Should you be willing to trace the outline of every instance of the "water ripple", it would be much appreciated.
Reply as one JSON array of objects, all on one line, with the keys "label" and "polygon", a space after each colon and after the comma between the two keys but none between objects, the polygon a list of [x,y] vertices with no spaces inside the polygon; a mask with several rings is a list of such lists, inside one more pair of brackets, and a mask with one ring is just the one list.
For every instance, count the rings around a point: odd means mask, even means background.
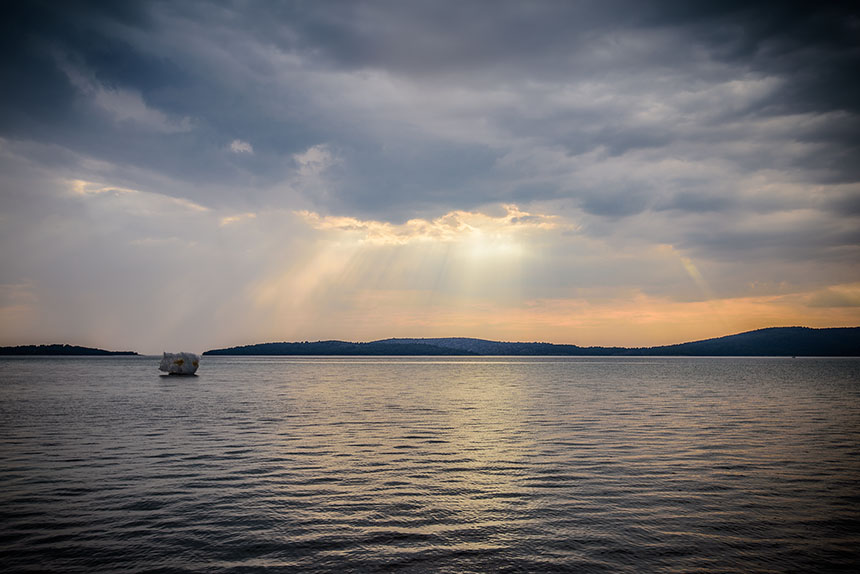
[{"label": "water ripple", "polygon": [[5,571],[124,572],[258,572],[267,570],[321,572],[716,572],[859,571],[860,554],[860,360],[759,359],[404,359],[210,358],[194,380],[159,377],[152,358],[109,359],[2,359],[0,365],[0,557]]}]

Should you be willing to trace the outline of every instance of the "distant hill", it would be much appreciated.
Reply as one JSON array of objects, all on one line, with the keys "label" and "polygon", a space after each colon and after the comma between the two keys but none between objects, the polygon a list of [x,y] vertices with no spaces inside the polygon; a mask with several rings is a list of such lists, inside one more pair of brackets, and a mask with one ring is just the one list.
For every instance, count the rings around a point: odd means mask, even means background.
[{"label": "distant hill", "polygon": [[396,344],[420,344],[459,350],[478,355],[527,356],[546,356],[611,355],[620,354],[628,350],[621,347],[581,347],[576,345],[547,343],[543,342],[503,342],[479,339],[454,337],[456,338],[419,338],[413,339],[403,338],[382,340],[377,343]]},{"label": "distant hill", "polygon": [[138,353],[131,351],[111,351],[95,348],[84,347],[71,345],[51,344],[53,345],[29,345],[0,347],[0,355],[8,356],[11,355],[35,355],[46,356],[50,355],[71,356],[99,356],[122,355],[137,355]]},{"label": "distant hill", "polygon": [[469,351],[417,343],[397,343],[381,342],[357,343],[334,340],[330,341],[306,342],[281,342],[257,344],[205,351],[203,355],[321,355],[372,356],[395,355],[472,355],[476,354]]},{"label": "distant hill", "polygon": [[780,327],[763,329],[706,340],[658,347],[632,349],[626,354],[645,355],[714,356],[860,356],[860,327],[815,329],[806,327]]},{"label": "distant hill", "polygon": [[665,346],[642,348],[604,347],[585,347],[538,342],[503,342],[470,338],[395,338],[363,343],[336,341],[325,341],[297,343],[267,343],[207,351],[203,355],[491,355],[514,356],[860,356],[860,327],[815,329],[804,327],[780,327],[763,329],[711,339]]}]

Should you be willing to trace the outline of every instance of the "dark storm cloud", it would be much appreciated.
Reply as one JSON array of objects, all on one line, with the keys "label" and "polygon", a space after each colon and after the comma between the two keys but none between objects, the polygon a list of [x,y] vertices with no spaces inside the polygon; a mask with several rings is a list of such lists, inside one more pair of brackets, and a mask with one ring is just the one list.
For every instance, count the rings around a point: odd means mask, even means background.
[{"label": "dark storm cloud", "polygon": [[[116,165],[155,171],[195,186],[227,181],[232,185],[271,183],[284,175],[273,158],[242,158],[240,165],[224,150],[236,135],[250,132],[287,150],[293,145],[296,151],[308,147],[300,140],[306,129],[282,120],[273,126],[271,119],[255,113],[255,102],[244,93],[245,86],[231,84],[232,79],[215,77],[213,69],[198,69],[193,54],[160,50],[159,43],[165,41],[165,33],[151,15],[167,6],[152,3],[70,2],[66,3],[32,2],[14,5],[4,20],[0,80],[4,87],[0,109],[0,135],[7,138],[49,142]],[[277,137],[276,128],[289,126],[290,141]]]},{"label": "dark storm cloud", "polygon": [[56,63],[56,53],[59,52],[87,62],[105,76],[115,80],[138,81],[141,77],[146,78],[147,69],[161,71],[159,66],[150,66],[123,42],[105,32],[106,27],[120,24],[138,26],[146,21],[142,6],[134,3],[118,3],[73,1],[61,3],[35,1],[29,2],[6,3],[0,25],[0,48],[2,52],[0,70],[3,86],[3,104],[0,117],[5,132],[26,134],[29,129],[39,129],[41,123],[52,124],[68,119],[73,113],[74,89]]},{"label": "dark storm cloud", "polygon": [[[48,142],[118,167],[115,172],[157,173],[173,182],[167,192],[207,204],[278,204],[285,184],[319,210],[395,220],[506,201],[573,200],[589,215],[621,217],[653,209],[708,213],[748,204],[736,191],[739,179],[766,169],[791,174],[791,179],[822,184],[857,183],[860,25],[857,10],[841,3],[777,2],[602,2],[436,2],[255,2],[187,3],[31,2],[14,5],[3,20],[0,133],[5,139]],[[731,167],[723,177],[677,174],[621,175],[670,157]],[[336,157],[310,184],[298,178],[294,156],[322,144]],[[232,141],[246,141],[253,153],[231,153]]]},{"label": "dark storm cloud", "polygon": [[737,204],[725,196],[717,195],[710,195],[680,192],[666,199],[654,208],[661,210],[674,210],[687,211],[699,213],[714,212],[721,212],[733,207],[737,207]]},{"label": "dark storm cloud", "polygon": [[[840,57],[840,62],[851,61],[844,51],[857,48],[857,13],[839,3],[721,1],[717,2],[640,2],[596,0],[575,2],[493,2],[490,11],[486,2],[355,2],[279,3],[262,12],[250,13],[243,20],[287,48],[300,49],[345,67],[394,69],[406,74],[444,73],[457,68],[517,67],[523,62],[545,62],[537,69],[544,71],[563,62],[582,63],[574,52],[606,34],[618,35],[641,28],[674,34],[690,42],[690,47],[703,46],[718,60],[751,62],[763,66],[790,68],[776,63],[789,56],[827,52]],[[651,48],[643,54],[628,55],[630,63],[658,50]],[[682,62],[686,56],[679,54],[668,63]]]},{"label": "dark storm cloud", "polygon": [[[761,107],[808,110],[857,109],[860,104],[860,84],[857,80],[860,43],[860,12],[846,3],[715,1],[622,2],[601,0],[576,2],[493,2],[490,10],[485,2],[324,2],[282,7],[274,12],[290,31],[268,29],[271,40],[346,68],[382,68],[409,75],[439,74],[441,78],[465,70],[483,77],[514,72],[518,79],[556,79],[569,73],[599,73],[608,62],[620,70],[634,70],[643,65],[657,68],[697,66],[701,61],[690,57],[691,52],[702,51],[706,57],[751,71],[792,76],[791,87]],[[613,42],[635,32],[651,32],[671,38],[672,42],[656,42],[607,62],[594,49],[602,42]],[[256,24],[260,15],[254,15],[247,24]]]}]

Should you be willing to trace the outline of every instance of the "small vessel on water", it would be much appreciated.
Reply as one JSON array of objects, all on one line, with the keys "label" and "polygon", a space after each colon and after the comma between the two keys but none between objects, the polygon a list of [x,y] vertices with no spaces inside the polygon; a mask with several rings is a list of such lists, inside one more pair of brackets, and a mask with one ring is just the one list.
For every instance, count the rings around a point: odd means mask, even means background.
[{"label": "small vessel on water", "polygon": [[194,375],[199,365],[200,358],[197,354],[183,352],[177,353],[172,353],[164,352],[159,368],[159,370],[166,372],[171,375]]}]

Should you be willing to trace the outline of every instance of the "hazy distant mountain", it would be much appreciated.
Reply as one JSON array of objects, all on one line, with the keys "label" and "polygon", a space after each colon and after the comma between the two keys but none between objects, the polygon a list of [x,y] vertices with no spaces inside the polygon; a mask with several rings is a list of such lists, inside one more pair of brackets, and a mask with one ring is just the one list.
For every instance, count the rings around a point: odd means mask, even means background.
[{"label": "hazy distant mountain", "polygon": [[267,343],[207,351],[203,355],[486,355],[531,356],[645,356],[671,356],[675,355],[696,356],[860,356],[860,327],[819,329],[800,327],[765,328],[764,329],[712,339],[666,346],[642,348],[606,347],[584,347],[536,342],[505,342],[468,338],[396,338],[364,343],[337,341],[327,341],[296,343]]},{"label": "hazy distant mountain", "polygon": [[71,345],[51,344],[53,345],[29,345],[0,347],[0,355],[35,355],[46,356],[50,355],[73,356],[96,356],[119,355],[137,355],[138,353],[131,351],[111,351],[95,348],[84,347]]}]

